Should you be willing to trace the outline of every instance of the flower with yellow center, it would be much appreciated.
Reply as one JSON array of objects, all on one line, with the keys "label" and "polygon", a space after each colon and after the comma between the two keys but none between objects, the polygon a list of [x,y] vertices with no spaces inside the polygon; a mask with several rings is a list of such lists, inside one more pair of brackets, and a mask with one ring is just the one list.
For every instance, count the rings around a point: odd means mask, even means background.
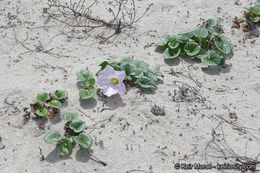
[{"label": "flower with yellow center", "polygon": [[109,97],[115,94],[120,93],[124,93],[126,92],[126,88],[123,82],[123,81],[125,77],[125,72],[123,71],[115,71],[112,67],[108,65],[108,66],[103,70],[101,75],[97,81],[97,86],[102,90],[105,95]]},{"label": "flower with yellow center", "polygon": [[114,87],[119,84],[121,83],[119,82],[118,78],[115,77],[110,79],[110,84]]}]

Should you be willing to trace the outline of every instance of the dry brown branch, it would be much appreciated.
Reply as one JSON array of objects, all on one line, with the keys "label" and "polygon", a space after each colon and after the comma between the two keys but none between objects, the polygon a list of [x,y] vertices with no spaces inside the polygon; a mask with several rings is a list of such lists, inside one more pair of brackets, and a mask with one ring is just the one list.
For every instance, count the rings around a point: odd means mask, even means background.
[{"label": "dry brown branch", "polygon": [[[228,145],[225,139],[224,131],[219,129],[224,123],[229,123],[227,124],[235,125],[234,124],[222,118],[218,125],[214,128],[212,130],[211,134],[212,138],[207,144],[204,151],[206,161],[208,161],[208,157],[220,159],[225,159],[225,163],[228,159],[230,162],[237,163],[243,165],[248,166],[250,170],[254,171],[258,171],[256,169],[256,165],[260,164],[260,162],[259,158],[260,154],[259,154],[254,158],[250,158],[246,156],[241,155],[234,151],[232,147]],[[210,155],[209,150],[213,151],[215,154],[211,153]],[[242,129],[248,129],[250,128],[240,127]],[[245,170],[238,170],[241,171],[247,171]]]},{"label": "dry brown branch", "polygon": [[123,30],[132,28],[134,24],[138,22],[142,18],[143,18],[150,8],[152,4],[147,7],[144,12],[140,17],[137,17],[137,13],[136,9],[135,0],[115,0],[111,2],[107,3],[106,2],[107,6],[102,4],[102,10],[108,8],[108,13],[112,14],[110,18],[102,18],[92,13],[98,11],[99,1],[95,0],[90,1],[82,0],[73,3],[72,0],[68,2],[64,2],[56,0],[48,0],[48,7],[43,9],[43,11],[49,17],[58,21],[70,27],[71,30],[81,30],[82,33],[89,36],[93,34],[90,33],[95,30],[94,37],[102,41],[106,41],[110,38],[122,32]]}]

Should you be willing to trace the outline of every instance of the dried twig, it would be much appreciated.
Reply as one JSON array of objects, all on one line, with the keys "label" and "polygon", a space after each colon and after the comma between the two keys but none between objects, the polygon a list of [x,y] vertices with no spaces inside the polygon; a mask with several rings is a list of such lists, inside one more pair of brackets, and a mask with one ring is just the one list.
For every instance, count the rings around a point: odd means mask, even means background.
[{"label": "dried twig", "polygon": [[10,95],[9,96],[5,98],[4,103],[8,105],[9,106],[10,106],[14,109],[19,112],[22,112],[18,109],[19,108],[12,103],[10,103],[9,104],[8,99]]},{"label": "dried twig", "polygon": [[[147,13],[150,8],[152,4],[148,6],[143,14],[138,18],[136,12],[135,0],[117,0],[108,3],[109,9],[108,11],[112,16],[110,20],[102,18],[93,14],[93,10],[97,5],[99,1],[95,0],[89,2],[85,0],[80,0],[74,3],[70,0],[68,3],[56,0],[48,0],[48,7],[43,9],[43,12],[48,15],[48,17],[52,18],[68,26],[73,30],[77,28],[84,28],[83,33],[91,35],[90,32],[98,29],[102,29],[100,33],[95,35],[95,38],[101,39],[101,41],[106,41],[110,38],[120,33],[125,29],[132,28],[134,23],[137,23]],[[110,30],[111,32],[105,34],[106,30]],[[115,5],[112,4],[115,3]]]},{"label": "dried twig", "polygon": [[40,156],[40,159],[42,161],[46,160],[45,159],[45,157],[42,153],[42,150],[40,146],[39,149],[41,158]]},{"label": "dried twig", "polygon": [[[114,114],[109,117],[105,119],[98,121],[95,123],[85,128],[88,129],[93,129],[92,131],[96,130],[95,129],[99,129],[103,127],[108,123],[111,122],[115,114]],[[96,125],[100,124],[101,123],[100,127],[96,127]]]},{"label": "dried twig", "polygon": [[[248,166],[250,169],[256,171],[256,165],[260,164],[260,160],[258,158],[260,154],[258,154],[258,156],[254,158],[250,158],[245,156],[243,156],[237,153],[229,146],[225,140],[224,136],[224,132],[223,129],[221,133],[219,133],[217,132],[218,128],[226,121],[222,121],[214,128],[213,128],[211,133],[212,137],[212,138],[208,143],[205,148],[204,152],[206,161],[209,160],[206,158],[210,157],[214,158],[218,158],[218,159],[222,158],[226,160],[228,159],[231,161],[240,163],[240,164]],[[209,154],[207,150],[211,149],[218,153],[218,155]],[[247,171],[245,170],[240,170],[243,171]],[[234,124],[232,123],[231,123],[232,125]]]}]

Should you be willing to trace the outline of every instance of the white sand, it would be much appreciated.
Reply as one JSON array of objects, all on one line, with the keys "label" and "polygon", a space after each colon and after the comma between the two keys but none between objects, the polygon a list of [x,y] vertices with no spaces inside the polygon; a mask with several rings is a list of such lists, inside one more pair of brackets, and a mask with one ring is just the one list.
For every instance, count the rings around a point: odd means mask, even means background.
[{"label": "white sand", "polygon": [[[0,105],[0,134],[4,148],[0,150],[0,173],[6,173],[27,172],[31,173],[42,172],[54,173],[61,172],[71,172],[76,173],[85,172],[151,172],[155,173],[186,172],[197,172],[196,170],[184,171],[177,171],[174,167],[174,163],[211,163],[215,165],[219,163],[237,163],[234,158],[225,160],[223,154],[215,149],[212,140],[212,130],[217,127],[216,132],[221,142],[215,142],[221,146],[224,137],[225,143],[233,149],[236,154],[250,158],[256,158],[260,150],[260,85],[259,38],[253,38],[256,42],[251,44],[249,39],[244,43],[238,43],[246,35],[241,30],[231,29],[232,19],[236,16],[242,16],[242,10],[251,4],[251,0],[240,0],[237,6],[230,0],[193,0],[185,1],[173,0],[169,1],[153,0],[147,1],[143,0],[136,1],[137,10],[140,16],[148,4],[154,3],[147,15],[135,25],[135,29],[131,30],[130,35],[122,34],[112,39],[113,43],[100,44],[94,39],[71,39],[60,32],[67,30],[65,26],[52,19],[43,27],[46,20],[42,13],[47,1],[33,0],[1,0],[0,5],[0,60],[1,64],[0,87],[1,100]],[[86,67],[95,74],[98,70],[98,64],[105,60],[118,60],[126,56],[132,56],[136,59],[145,61],[152,67],[159,67],[166,77],[154,92],[141,94],[140,90],[133,87],[125,94],[102,99],[98,97],[90,101],[83,102],[79,100],[76,73]],[[77,146],[73,149],[73,154],[69,157],[62,156],[59,151],[55,149],[55,144],[46,144],[43,140],[44,135],[51,130],[58,130],[63,131],[64,121],[58,119],[47,122],[45,130],[39,129],[35,121],[31,120],[25,125],[23,119],[23,108],[28,107],[38,92],[52,92],[57,89],[64,89],[69,91],[68,105],[60,112],[79,112],[79,119],[85,120],[88,127],[96,123],[94,130],[88,130],[95,142],[92,147],[92,154],[108,164],[104,166],[90,159],[88,153]],[[155,46],[144,48],[144,46],[157,42],[167,33],[176,34],[180,32],[192,30],[205,19],[217,17],[223,19],[223,27],[226,35],[235,46],[233,58],[227,61],[226,67],[202,70],[207,66],[190,60],[182,59],[165,63],[162,54],[155,51]],[[205,104],[197,102],[190,103],[186,102],[178,103],[173,101],[174,90],[178,91],[182,81],[196,88],[200,94],[199,98],[206,98]],[[41,52],[30,52],[21,44],[26,38],[27,33],[29,38],[23,44],[32,50],[41,43],[45,50],[54,49],[50,51],[64,56],[57,57]],[[153,104],[165,107],[166,116],[155,117],[150,111]],[[42,149],[42,154],[46,157],[46,161],[41,161],[39,147]],[[236,114],[238,120],[230,118],[229,112]],[[4,103],[6,98],[8,103],[12,103],[18,110]],[[171,69],[180,74],[176,75],[169,74]],[[99,122],[112,116],[110,123],[106,121]],[[219,118],[221,117],[234,124],[232,125]],[[227,157],[232,157],[230,153],[224,151]],[[220,172],[214,169],[205,172]],[[111,108],[111,110],[105,110],[101,112],[102,108]],[[13,15],[11,22],[7,17]],[[86,115],[82,114],[79,110],[83,111]],[[247,127],[252,129],[240,128]]]}]

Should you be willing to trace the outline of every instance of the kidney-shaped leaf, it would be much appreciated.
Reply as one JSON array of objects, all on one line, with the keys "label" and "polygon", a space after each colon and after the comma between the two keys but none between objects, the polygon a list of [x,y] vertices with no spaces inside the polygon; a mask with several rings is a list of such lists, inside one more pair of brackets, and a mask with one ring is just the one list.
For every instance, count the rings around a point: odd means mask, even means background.
[{"label": "kidney-shaped leaf", "polygon": [[219,19],[215,19],[209,18],[211,19],[208,19],[205,21],[208,26],[213,27],[218,25],[218,23],[219,25],[221,21]]},{"label": "kidney-shaped leaf", "polygon": [[76,113],[65,113],[63,119],[68,121],[72,121],[76,119],[78,116],[78,114]]},{"label": "kidney-shaped leaf", "polygon": [[146,70],[149,66],[149,64],[148,64],[143,61],[135,61],[134,63],[137,69]]},{"label": "kidney-shaped leaf", "polygon": [[86,89],[82,88],[81,90],[80,88],[79,94],[81,99],[83,99],[83,100],[92,98],[96,93],[96,90],[94,89]]},{"label": "kidney-shaped leaf", "polygon": [[56,90],[53,95],[55,98],[59,100],[67,98],[68,94],[68,92],[64,90]]},{"label": "kidney-shaped leaf", "polygon": [[44,103],[50,99],[49,94],[45,92],[37,94],[37,101],[40,103]]},{"label": "kidney-shaped leaf", "polygon": [[167,46],[168,41],[164,39],[162,40],[155,44],[155,45],[159,47],[163,47]]},{"label": "kidney-shaped leaf", "polygon": [[91,77],[92,78],[87,79],[86,84],[87,87],[92,86],[94,86],[96,81],[95,80],[95,79]]},{"label": "kidney-shaped leaf", "polygon": [[220,41],[214,41],[215,45],[219,51],[220,50],[222,53],[227,54],[231,53],[230,52],[230,48],[228,43],[224,41],[218,42]]},{"label": "kidney-shaped leaf", "polygon": [[92,73],[88,71],[84,70],[79,71],[81,72],[76,73],[77,77],[82,80],[87,80],[89,78],[93,77]]},{"label": "kidney-shaped leaf", "polygon": [[181,41],[179,42],[187,43],[193,35],[193,33],[191,32],[186,32],[188,33],[183,33],[177,34],[176,39],[177,37],[177,40]]},{"label": "kidney-shaped leaf", "polygon": [[164,52],[164,58],[166,59],[170,59],[177,58],[179,55],[181,51],[181,49],[180,48],[174,49],[167,48]]},{"label": "kidney-shaped leaf", "polygon": [[44,141],[47,143],[52,143],[60,141],[62,138],[61,134],[59,133],[61,132],[56,131],[53,131],[49,132],[46,136],[45,134]]},{"label": "kidney-shaped leaf", "polygon": [[137,80],[137,84],[143,88],[155,88],[156,87],[156,83],[151,79],[145,76],[140,76]]},{"label": "kidney-shaped leaf", "polygon": [[68,139],[64,138],[66,139],[64,139],[60,142],[58,146],[59,146],[60,150],[64,155],[69,156],[72,152],[72,142]]},{"label": "kidney-shaped leaf", "polygon": [[193,31],[193,35],[196,37],[201,38],[206,38],[208,35],[208,30],[204,28],[200,28],[196,29]]},{"label": "kidney-shaped leaf", "polygon": [[62,108],[61,107],[61,102],[56,100],[52,100],[48,105],[51,107],[58,109]]},{"label": "kidney-shaped leaf", "polygon": [[83,133],[79,134],[78,136],[76,136],[73,138],[75,142],[82,146],[83,148],[88,149],[92,146],[93,142],[93,141],[90,135],[89,135],[85,133]]},{"label": "kidney-shaped leaf", "polygon": [[214,51],[209,51],[208,56],[205,56],[201,58],[201,61],[205,64],[211,66],[216,66],[221,64],[221,59],[219,55],[216,51],[212,50]]},{"label": "kidney-shaped leaf", "polygon": [[36,114],[41,117],[45,117],[47,115],[48,111],[46,108],[43,108],[39,110],[36,110]]},{"label": "kidney-shaped leaf", "polygon": [[168,46],[172,49],[174,49],[178,47],[179,45],[179,41],[175,39],[175,40],[170,41],[168,44]]},{"label": "kidney-shaped leaf", "polygon": [[249,16],[250,20],[254,22],[255,23],[256,23],[260,21],[260,17],[258,16],[250,16],[250,18]]},{"label": "kidney-shaped leaf", "polygon": [[149,72],[153,73],[157,76],[159,76],[163,78],[164,78],[164,77],[163,73],[158,70],[160,69],[148,69]]},{"label": "kidney-shaped leaf", "polygon": [[146,77],[150,78],[151,79],[156,82],[157,80],[158,82],[158,78],[157,75],[149,71],[148,71],[144,73]]},{"label": "kidney-shaped leaf", "polygon": [[121,69],[125,71],[126,76],[130,76],[135,74],[136,68],[136,66],[134,64],[130,63],[122,63],[121,65]]},{"label": "kidney-shaped leaf", "polygon": [[165,37],[165,41],[166,40],[170,42],[176,40],[176,36],[167,34]]},{"label": "kidney-shaped leaf", "polygon": [[199,50],[201,51],[196,55],[196,58],[201,59],[206,56],[207,57],[208,56],[208,52],[204,49]]},{"label": "kidney-shaped leaf", "polygon": [[69,126],[71,130],[72,129],[75,133],[78,133],[85,129],[86,125],[84,121],[80,120],[73,120],[70,124]]},{"label": "kidney-shaped leaf", "polygon": [[253,6],[255,7],[251,7],[248,9],[250,14],[260,15],[260,6]]},{"label": "kidney-shaped leaf", "polygon": [[190,42],[192,43],[187,43],[189,44],[185,45],[184,50],[187,54],[187,55],[192,56],[194,56],[199,53],[201,48],[200,48],[199,44],[198,44],[194,42]]}]

